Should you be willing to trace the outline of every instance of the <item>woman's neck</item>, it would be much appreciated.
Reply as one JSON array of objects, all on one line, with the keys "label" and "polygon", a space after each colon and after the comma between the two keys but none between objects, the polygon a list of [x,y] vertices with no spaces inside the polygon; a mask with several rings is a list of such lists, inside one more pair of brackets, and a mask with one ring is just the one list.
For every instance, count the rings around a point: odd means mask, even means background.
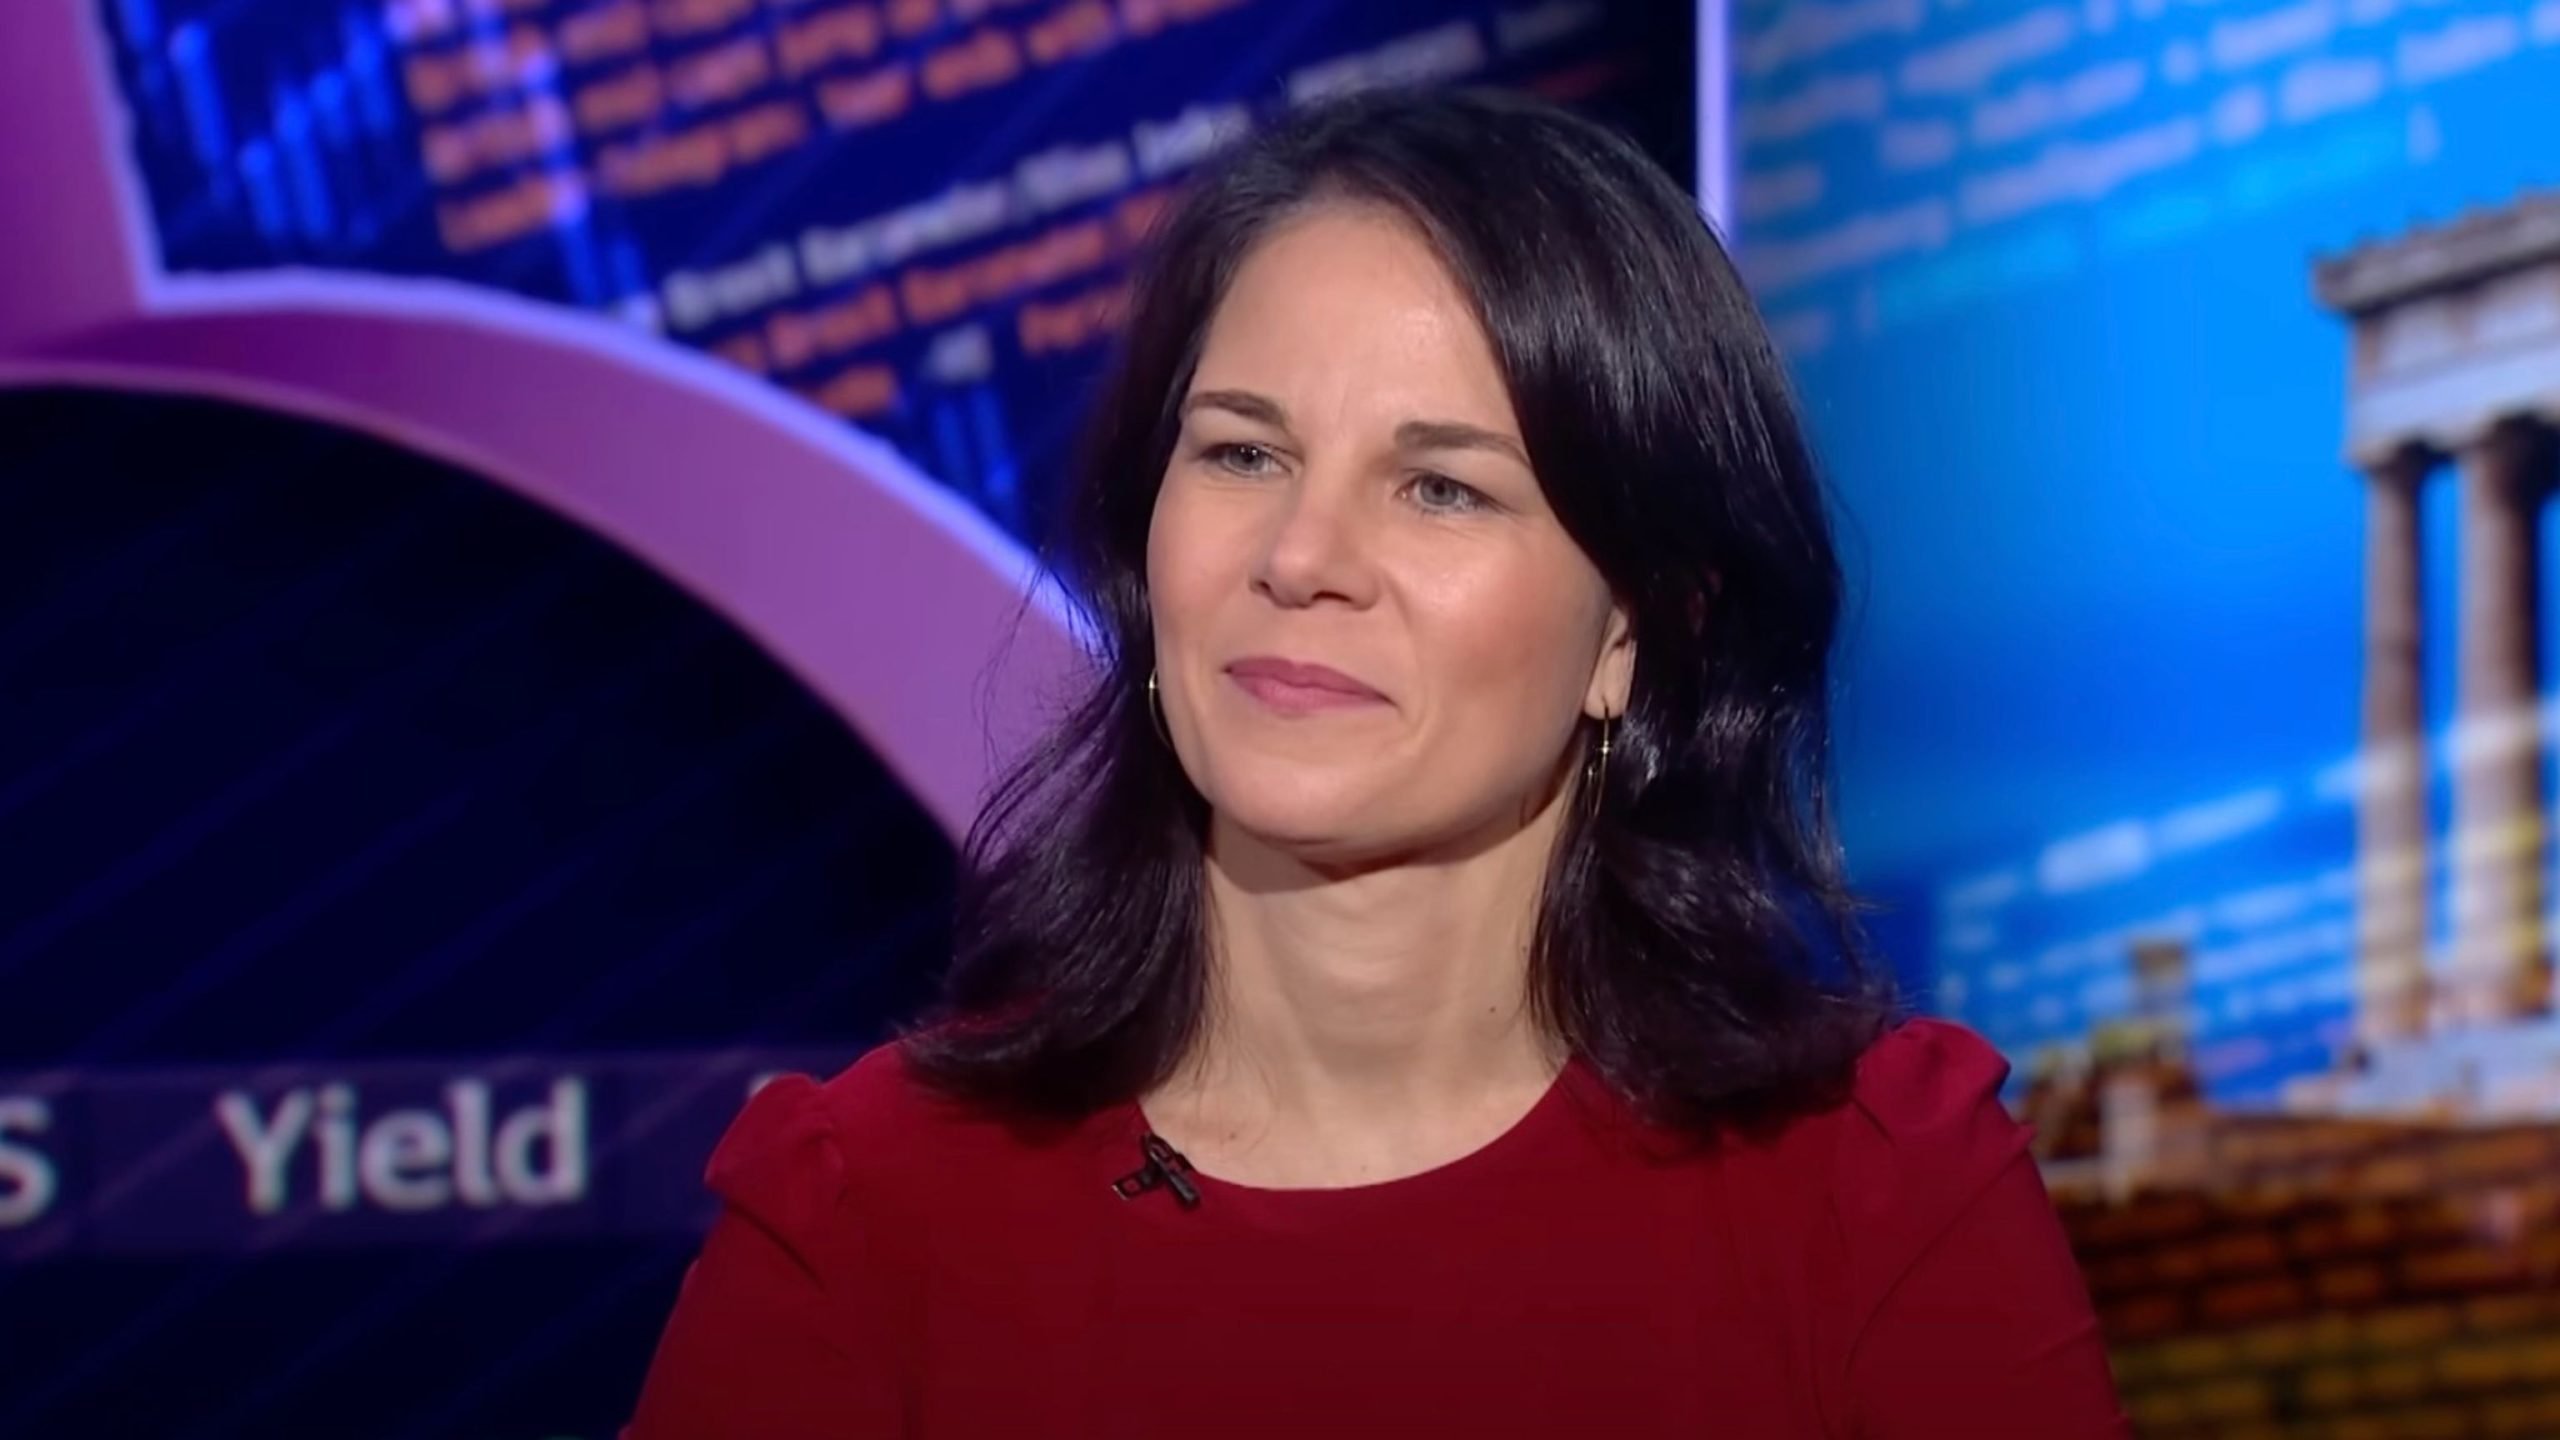
[{"label": "woman's neck", "polygon": [[1206,891],[1212,961],[1208,1025],[1191,1059],[1144,1104],[1150,1121],[1203,1170],[1221,1178],[1282,1188],[1372,1183],[1431,1168],[1473,1150],[1508,1128],[1551,1085],[1564,1057],[1528,1013],[1526,977],[1531,938],[1559,812],[1548,806],[1526,824],[1454,855],[1391,865],[1321,870],[1213,823]]}]

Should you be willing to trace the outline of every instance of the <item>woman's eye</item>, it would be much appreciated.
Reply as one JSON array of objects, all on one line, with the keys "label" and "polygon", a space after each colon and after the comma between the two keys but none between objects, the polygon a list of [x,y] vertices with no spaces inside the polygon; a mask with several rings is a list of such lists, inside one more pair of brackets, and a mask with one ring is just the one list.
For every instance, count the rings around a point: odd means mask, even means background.
[{"label": "woman's eye", "polygon": [[1204,457],[1218,467],[1241,475],[1258,475],[1268,473],[1276,458],[1268,449],[1248,443],[1222,443],[1210,445],[1204,452]]},{"label": "woman's eye", "polygon": [[1433,511],[1464,512],[1484,508],[1489,504],[1482,493],[1463,483],[1443,475],[1426,473],[1415,477],[1408,488],[1424,509]]}]

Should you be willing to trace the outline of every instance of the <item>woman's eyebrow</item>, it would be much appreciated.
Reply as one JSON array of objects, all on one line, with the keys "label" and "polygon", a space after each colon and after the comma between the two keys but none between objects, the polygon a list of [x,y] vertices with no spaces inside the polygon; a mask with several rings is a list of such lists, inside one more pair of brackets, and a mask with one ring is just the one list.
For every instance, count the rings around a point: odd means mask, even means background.
[{"label": "woman's eyebrow", "polygon": [[1417,420],[1406,422],[1398,427],[1396,438],[1399,447],[1408,450],[1489,450],[1512,458],[1525,468],[1531,465],[1520,443],[1504,434],[1462,422]]},{"label": "woman's eyebrow", "polygon": [[1254,392],[1237,390],[1208,390],[1194,393],[1185,400],[1181,412],[1186,416],[1201,409],[1220,409],[1283,431],[1289,428],[1285,410],[1278,402]]},{"label": "woman's eyebrow", "polygon": [[[1411,420],[1400,424],[1395,433],[1397,447],[1411,451],[1444,450],[1483,450],[1505,455],[1527,468],[1530,463],[1521,444],[1506,434],[1464,422],[1443,420]],[[1194,393],[1186,399],[1181,410],[1185,416],[1203,409],[1222,410],[1283,431],[1290,429],[1285,409],[1277,401],[1255,392],[1239,390],[1209,390]]]}]

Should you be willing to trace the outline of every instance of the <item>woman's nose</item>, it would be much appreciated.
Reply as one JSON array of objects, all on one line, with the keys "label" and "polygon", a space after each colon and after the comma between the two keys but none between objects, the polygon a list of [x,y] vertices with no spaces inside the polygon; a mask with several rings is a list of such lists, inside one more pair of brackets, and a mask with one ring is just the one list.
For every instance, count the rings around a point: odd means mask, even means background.
[{"label": "woman's nose", "polygon": [[1300,476],[1277,501],[1255,576],[1258,585],[1277,603],[1294,607],[1312,604],[1329,595],[1357,604],[1366,594],[1366,518],[1359,513],[1356,487],[1345,478],[1309,473]]}]

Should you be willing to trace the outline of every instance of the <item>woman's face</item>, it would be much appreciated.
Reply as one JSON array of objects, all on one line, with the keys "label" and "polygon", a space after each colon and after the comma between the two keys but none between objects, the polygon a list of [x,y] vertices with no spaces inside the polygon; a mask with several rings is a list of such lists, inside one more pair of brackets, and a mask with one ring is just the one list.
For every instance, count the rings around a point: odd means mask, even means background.
[{"label": "woman's face", "polygon": [[1273,231],[1248,255],[1211,322],[1152,518],[1147,561],[1165,716],[1186,771],[1222,821],[1307,860],[1343,862],[1426,849],[1521,825],[1553,791],[1577,717],[1622,711],[1633,653],[1604,580],[1551,513],[1529,461],[1491,347],[1459,285],[1416,231],[1390,210],[1344,204],[1319,208]]}]

